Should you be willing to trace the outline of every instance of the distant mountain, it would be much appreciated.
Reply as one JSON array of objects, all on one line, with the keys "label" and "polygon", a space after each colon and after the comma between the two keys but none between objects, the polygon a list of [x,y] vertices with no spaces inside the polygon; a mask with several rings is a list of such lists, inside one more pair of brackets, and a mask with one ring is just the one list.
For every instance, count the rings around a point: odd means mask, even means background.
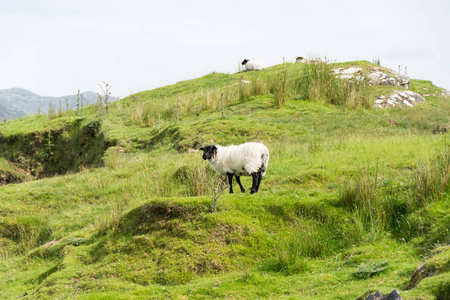
[{"label": "distant mountain", "polygon": [[[0,90],[0,120],[5,119],[16,119],[25,116],[37,114],[40,109],[40,113],[47,113],[51,102],[54,111],[58,111],[61,100],[61,107],[64,112],[67,108],[67,100],[69,109],[70,110],[76,109],[77,101],[77,95],[53,97],[47,96],[41,96],[27,90],[19,88],[8,89]],[[89,91],[80,94],[83,102],[83,107],[97,102],[97,94],[93,92]],[[116,100],[118,98],[110,96],[110,103]]]}]

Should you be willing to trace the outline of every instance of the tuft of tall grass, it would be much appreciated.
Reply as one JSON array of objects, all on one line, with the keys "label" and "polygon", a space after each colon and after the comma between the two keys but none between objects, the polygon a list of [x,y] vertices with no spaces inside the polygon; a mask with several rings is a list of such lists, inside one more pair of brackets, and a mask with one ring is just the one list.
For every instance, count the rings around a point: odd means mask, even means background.
[{"label": "tuft of tall grass", "polygon": [[8,256],[27,252],[33,248],[42,244],[50,240],[52,232],[47,222],[41,217],[16,217],[18,218],[4,219],[0,225],[0,236],[4,239],[8,239],[16,244],[15,251],[18,253],[9,253],[5,251],[2,256]]},{"label": "tuft of tall grass", "polygon": [[379,57],[375,58],[374,58],[372,62],[375,66],[376,65],[381,66],[381,62]]},{"label": "tuft of tall grass", "polygon": [[125,204],[125,202],[124,202],[117,201],[117,202],[112,204],[108,212],[105,216],[96,219],[95,223],[97,230],[98,235],[102,235],[106,234],[109,230],[113,230],[113,231],[117,230],[117,229],[119,225],[120,219],[124,210]]},{"label": "tuft of tall grass", "polygon": [[345,207],[353,209],[353,208],[371,206],[369,205],[374,204],[379,200],[378,193],[378,189],[377,185],[376,180],[372,180],[368,175],[367,177],[363,176],[354,180],[354,179],[343,183],[340,190],[340,201]]},{"label": "tuft of tall grass", "polygon": [[200,100],[200,110],[216,109],[216,108],[220,107],[220,98],[221,94],[218,88],[208,88],[204,91],[203,88],[199,88],[201,89],[194,94],[192,94],[191,99],[195,99],[196,98]]},{"label": "tuft of tall grass", "polygon": [[175,188],[170,175],[165,173],[160,173],[152,176],[148,189],[152,191],[154,196],[157,197],[163,197],[172,196],[174,188]]},{"label": "tuft of tall grass", "polygon": [[267,87],[268,83],[259,75],[256,79],[251,82],[251,91],[252,95],[263,95],[267,93],[268,89]]},{"label": "tuft of tall grass", "polygon": [[320,258],[332,255],[352,245],[354,245],[366,239],[367,234],[363,224],[352,219],[343,218],[338,220],[332,217],[324,220],[306,221],[300,221],[289,238],[278,242],[275,248],[274,258],[265,263],[265,269],[269,271],[280,272],[286,275],[293,275],[307,270],[308,268],[305,262],[305,258]]},{"label": "tuft of tall grass", "polygon": [[444,150],[438,153],[430,160],[428,164],[420,163],[414,173],[412,188],[413,196],[408,206],[410,210],[414,210],[415,208],[422,207],[431,202],[440,199],[445,195],[449,188],[450,168],[450,146],[446,145]]},{"label": "tuft of tall grass", "polygon": [[120,157],[120,153],[124,150],[120,147],[110,147],[106,152],[106,153],[103,158],[104,164],[105,162],[105,166],[112,170],[114,170],[120,167],[122,162],[121,158]]},{"label": "tuft of tall grass", "polygon": [[227,186],[226,180],[224,176],[215,176],[211,177],[209,181],[208,182],[207,187],[209,191],[209,195],[211,199],[211,202],[212,212],[216,213],[219,205],[219,199],[222,194],[225,190]]},{"label": "tuft of tall grass", "polygon": [[319,63],[306,63],[302,68],[297,78],[295,78],[293,85],[293,91],[298,95],[304,95],[311,100],[326,102],[335,105],[351,108],[367,108],[371,107],[372,90],[365,80],[352,79],[346,80],[338,78],[331,69],[331,65]]},{"label": "tuft of tall grass", "polygon": [[152,104],[148,102],[143,102],[145,103],[140,103],[134,107],[133,108],[130,113],[131,119],[134,122],[140,126],[147,126],[150,128],[154,126],[155,124],[155,118],[153,114],[155,110],[155,108]]},{"label": "tuft of tall grass", "polygon": [[391,219],[392,217],[390,213],[392,209],[388,197],[382,197],[379,192],[379,186],[377,180],[377,173],[373,179],[372,179],[368,173],[367,176],[361,176],[353,181],[353,179],[341,186],[339,200],[342,205],[350,209],[353,213],[353,220],[368,236],[370,240],[375,241],[383,237],[385,231],[392,222]]},{"label": "tuft of tall grass", "polygon": [[369,86],[367,82],[363,80],[358,80],[354,79],[346,80],[336,78],[336,81],[334,82],[332,87],[329,91],[329,100],[331,104],[342,106],[349,108],[371,108],[372,91]]},{"label": "tuft of tall grass", "polygon": [[295,238],[290,240],[279,243],[276,249],[275,256],[274,258],[265,263],[264,270],[282,273],[285,275],[293,275],[303,273],[308,270],[308,266],[302,253],[301,244]]},{"label": "tuft of tall grass", "polygon": [[250,87],[245,83],[241,81],[239,81],[238,97],[239,103],[244,103],[248,101],[250,97]]},{"label": "tuft of tall grass", "polygon": [[273,92],[275,97],[274,100],[274,106],[279,108],[283,106],[286,100],[288,84],[288,71],[284,68],[284,64],[283,67],[283,71],[277,75],[275,82],[274,80],[273,88]]},{"label": "tuft of tall grass", "polygon": [[211,189],[211,183],[217,182],[223,182],[224,178],[225,177],[217,175],[208,165],[193,165],[189,166],[183,166],[176,171],[172,177],[177,180],[184,186],[184,194],[187,196],[201,196],[210,195]]},{"label": "tuft of tall grass", "polygon": [[191,112],[193,107],[194,97],[194,96],[192,92],[188,92],[190,93],[185,97],[183,97],[183,101],[182,105],[183,109],[183,113],[187,114]]}]

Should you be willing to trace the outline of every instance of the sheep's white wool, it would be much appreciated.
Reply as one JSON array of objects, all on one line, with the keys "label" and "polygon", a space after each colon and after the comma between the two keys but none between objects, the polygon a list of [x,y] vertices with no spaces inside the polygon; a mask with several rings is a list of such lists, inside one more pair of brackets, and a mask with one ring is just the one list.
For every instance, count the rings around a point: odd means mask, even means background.
[{"label": "sheep's white wool", "polygon": [[247,61],[244,65],[247,71],[252,70],[264,70],[266,67],[264,63],[259,61]]},{"label": "sheep's white wool", "polygon": [[269,151],[267,147],[260,143],[249,142],[237,146],[233,145],[226,147],[216,145],[217,149],[216,156],[208,160],[208,161],[213,169],[218,173],[224,175],[228,173],[240,176],[251,176],[251,174],[261,170],[263,175],[265,175],[269,158]]},{"label": "sheep's white wool", "polygon": [[307,63],[308,61],[306,58],[302,57],[298,56],[300,57],[296,57],[295,60],[296,63]]}]

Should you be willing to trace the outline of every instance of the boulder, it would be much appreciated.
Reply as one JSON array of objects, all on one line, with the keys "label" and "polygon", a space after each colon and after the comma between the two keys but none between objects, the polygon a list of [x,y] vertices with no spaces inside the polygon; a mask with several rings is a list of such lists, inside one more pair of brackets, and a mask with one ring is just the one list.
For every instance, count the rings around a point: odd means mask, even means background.
[{"label": "boulder", "polygon": [[363,80],[364,78],[364,74],[362,69],[357,67],[349,67],[351,68],[343,69],[345,68],[340,68],[332,69],[332,70],[336,75],[337,76],[342,79],[350,79]]},{"label": "boulder", "polygon": [[409,85],[411,81],[411,79],[406,76],[399,74],[397,74],[397,85],[403,88],[408,89],[409,89]]},{"label": "boulder", "polygon": [[365,300],[402,300],[402,298],[399,293],[397,289],[396,289],[391,292],[391,293],[387,295],[383,295],[380,291],[378,291],[374,294],[373,295],[369,295]]},{"label": "boulder", "polygon": [[395,91],[388,97],[384,95],[379,96],[375,102],[374,106],[378,108],[399,107],[411,107],[419,103],[425,102],[425,99],[420,95],[414,92],[410,91]]},{"label": "boulder", "polygon": [[395,78],[392,77],[385,73],[378,71],[377,71],[370,73],[367,77],[369,80],[369,84],[372,86],[384,85],[389,86],[395,86],[396,83]]},{"label": "boulder", "polygon": [[239,79],[239,83],[236,83],[232,84],[232,86],[239,85],[240,83],[247,84],[252,83],[249,81],[244,79],[242,75]]},{"label": "boulder", "polygon": [[442,89],[442,91],[441,96],[447,99],[449,99],[450,97],[450,91],[446,90],[447,89]]}]

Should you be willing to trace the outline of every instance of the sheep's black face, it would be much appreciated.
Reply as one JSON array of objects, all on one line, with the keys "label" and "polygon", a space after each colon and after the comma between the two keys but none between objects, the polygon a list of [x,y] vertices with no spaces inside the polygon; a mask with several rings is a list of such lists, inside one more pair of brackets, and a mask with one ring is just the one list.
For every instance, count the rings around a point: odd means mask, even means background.
[{"label": "sheep's black face", "polygon": [[250,60],[248,59],[244,59],[241,64],[244,65]]},{"label": "sheep's black face", "polygon": [[205,160],[208,160],[212,158],[216,155],[217,149],[218,148],[214,145],[209,145],[211,146],[207,146],[199,149],[204,151],[202,158]]}]

